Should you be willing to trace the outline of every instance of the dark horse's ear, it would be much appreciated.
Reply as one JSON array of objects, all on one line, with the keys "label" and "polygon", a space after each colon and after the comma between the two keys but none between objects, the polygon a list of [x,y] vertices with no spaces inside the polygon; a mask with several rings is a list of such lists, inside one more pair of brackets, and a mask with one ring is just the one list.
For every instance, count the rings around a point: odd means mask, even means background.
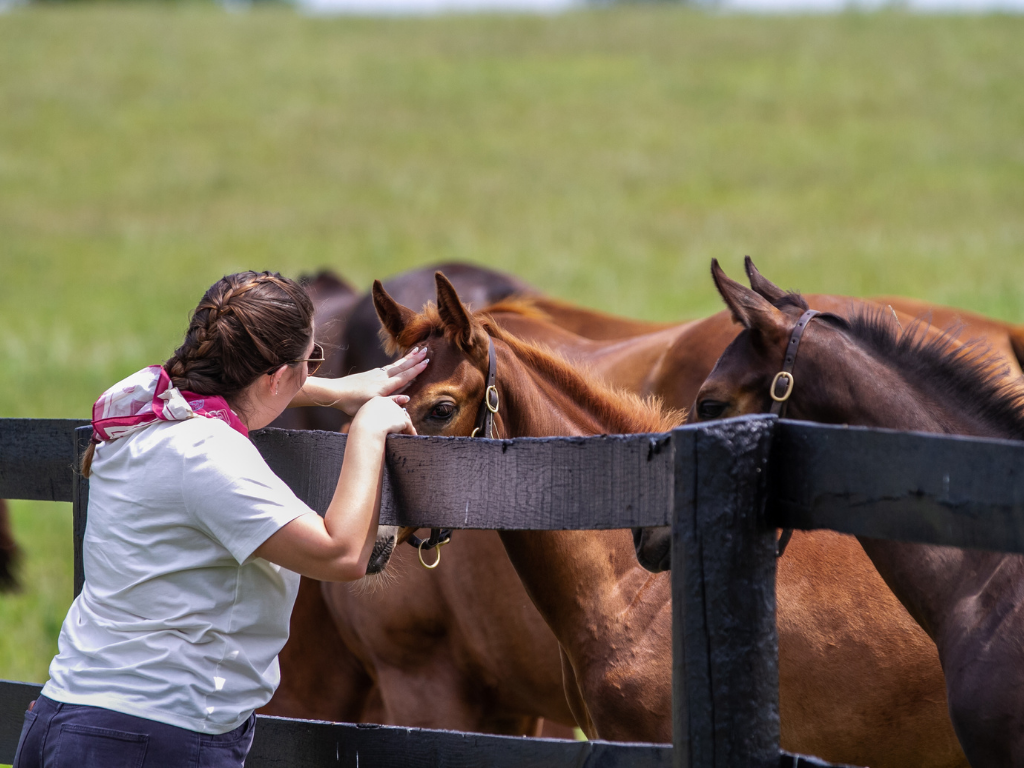
[{"label": "dark horse's ear", "polygon": [[435,273],[438,312],[445,325],[455,329],[459,337],[467,344],[472,338],[473,332],[472,320],[468,311],[461,301],[452,283],[440,271]]},{"label": "dark horse's ear", "polygon": [[711,271],[716,287],[733,314],[734,321],[753,331],[759,331],[769,336],[777,334],[786,335],[786,316],[758,293],[727,277],[717,261],[713,258]]},{"label": "dark horse's ear", "polygon": [[416,315],[414,311],[397,303],[386,291],[379,280],[375,280],[371,291],[374,307],[385,331],[390,335],[393,340],[397,338],[409,323]]},{"label": "dark horse's ear", "polygon": [[745,270],[752,289],[770,302],[774,302],[786,295],[786,292],[765,278],[756,268],[750,256],[745,256]]}]

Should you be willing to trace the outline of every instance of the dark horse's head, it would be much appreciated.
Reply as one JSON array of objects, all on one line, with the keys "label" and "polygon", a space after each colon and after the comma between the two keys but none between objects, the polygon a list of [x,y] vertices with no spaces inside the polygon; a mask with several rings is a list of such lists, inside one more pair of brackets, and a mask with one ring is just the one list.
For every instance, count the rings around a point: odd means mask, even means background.
[{"label": "dark horse's head", "polygon": [[[687,424],[769,411],[772,400],[769,392],[774,377],[780,370],[792,329],[809,306],[802,297],[782,290],[762,276],[748,256],[745,265],[751,288],[744,286],[728,278],[714,259],[711,271],[715,285],[732,314],[733,320],[744,328],[729,345],[700,389],[688,415]],[[671,537],[669,527],[634,529],[634,542],[640,563],[650,571],[659,572],[671,568]],[[816,333],[811,330],[802,344],[814,346]],[[795,402],[790,407],[790,415],[797,418],[799,405]],[[805,354],[802,350],[800,363],[811,367]],[[835,316],[821,315],[827,319]],[[798,372],[796,378],[804,379]]]},{"label": "dark horse's head", "polygon": [[[919,319],[904,328],[885,307],[855,309],[847,317],[822,311],[809,320],[798,342],[793,341],[794,328],[809,306],[801,296],[783,291],[760,275],[748,257],[746,265],[750,288],[729,279],[714,261],[711,267],[715,285],[742,330],[726,349],[696,395],[687,423],[768,412],[772,403],[772,389],[791,345],[798,344],[786,408],[788,419],[940,433],[945,432],[990,436],[1024,435],[1024,420],[1021,416],[1024,393],[1009,373],[1005,358],[994,356],[985,339],[959,342],[959,328],[941,329]],[[670,536],[667,529],[647,529],[635,533],[638,557],[645,567],[658,571],[670,567]]]}]

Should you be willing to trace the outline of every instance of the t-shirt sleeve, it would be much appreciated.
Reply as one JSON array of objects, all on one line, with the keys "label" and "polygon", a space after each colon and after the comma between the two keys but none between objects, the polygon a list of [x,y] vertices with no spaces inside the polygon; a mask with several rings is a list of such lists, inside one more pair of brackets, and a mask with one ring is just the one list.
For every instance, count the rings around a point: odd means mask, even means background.
[{"label": "t-shirt sleeve", "polygon": [[195,444],[184,457],[182,492],[186,508],[198,527],[224,546],[240,564],[244,563],[261,544],[282,527],[301,515],[313,512],[270,468],[254,446],[248,439],[224,426]]}]

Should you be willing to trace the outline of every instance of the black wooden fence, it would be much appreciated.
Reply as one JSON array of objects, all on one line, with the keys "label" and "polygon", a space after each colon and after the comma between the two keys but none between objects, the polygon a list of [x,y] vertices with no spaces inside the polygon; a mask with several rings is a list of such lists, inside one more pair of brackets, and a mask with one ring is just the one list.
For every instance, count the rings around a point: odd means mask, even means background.
[{"label": "black wooden fence", "polygon": [[[463,438],[390,437],[381,522],[404,525],[519,530],[590,529],[669,525],[673,527],[673,746],[514,738],[414,729],[261,718],[249,766],[535,766],[749,768],[827,765],[815,759],[780,754],[775,606],[775,527],[823,528],[883,538],[1024,552],[1024,444],[780,421],[772,417],[752,417],[678,429],[666,434],[494,441]],[[0,497],[75,502],[76,590],[81,584],[81,537],[88,484],[71,471],[89,433],[77,421],[0,419]],[[347,438],[334,433],[265,430],[253,438],[275,471],[313,508],[324,511],[334,489]],[[25,704],[38,693],[39,685],[0,683],[0,761],[12,760]]]}]

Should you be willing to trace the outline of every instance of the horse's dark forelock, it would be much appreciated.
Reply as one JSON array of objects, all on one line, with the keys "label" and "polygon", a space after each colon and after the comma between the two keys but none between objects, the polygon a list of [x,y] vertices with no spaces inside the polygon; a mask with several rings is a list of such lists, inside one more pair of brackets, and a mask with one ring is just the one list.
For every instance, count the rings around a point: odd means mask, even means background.
[{"label": "horse's dark forelock", "polygon": [[832,314],[826,317],[879,358],[897,367],[907,380],[941,402],[979,419],[1005,437],[1024,439],[1024,379],[1011,376],[1008,366],[982,338],[959,343],[963,326],[952,326],[933,336],[928,336],[928,317],[918,318],[902,329],[890,310],[880,307],[856,311],[847,319]]}]

